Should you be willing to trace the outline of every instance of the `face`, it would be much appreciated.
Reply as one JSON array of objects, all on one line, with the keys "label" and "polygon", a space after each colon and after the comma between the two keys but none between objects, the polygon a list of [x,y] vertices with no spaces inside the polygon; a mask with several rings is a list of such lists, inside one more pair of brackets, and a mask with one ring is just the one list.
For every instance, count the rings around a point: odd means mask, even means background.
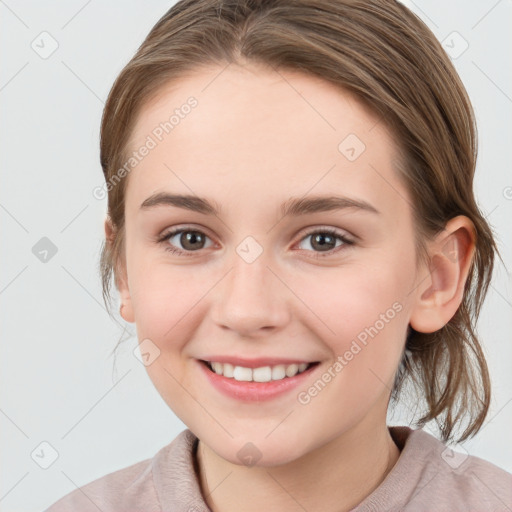
[{"label": "face", "polygon": [[[326,82],[294,72],[275,72],[252,65],[204,68],[168,87],[147,103],[138,117],[129,150],[147,154],[129,172],[125,204],[126,226],[125,280],[120,286],[125,319],[135,323],[150,378],[168,406],[208,446],[226,460],[239,464],[247,451],[261,466],[288,463],[348,433],[384,426],[388,399],[405,341],[411,311],[414,305],[417,274],[412,212],[407,193],[393,168],[395,145],[382,123],[351,96]],[[226,376],[216,374],[201,361],[213,361]],[[165,124],[175,111],[172,129]],[[193,196],[187,201],[169,196]],[[289,378],[298,368],[307,370]]]}]

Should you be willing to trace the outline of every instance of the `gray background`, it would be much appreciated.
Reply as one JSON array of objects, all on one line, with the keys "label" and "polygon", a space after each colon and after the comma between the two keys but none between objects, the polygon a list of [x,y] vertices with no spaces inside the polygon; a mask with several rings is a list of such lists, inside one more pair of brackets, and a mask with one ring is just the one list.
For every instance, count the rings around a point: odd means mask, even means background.
[{"label": "gray background", "polygon": [[[0,511],[40,511],[78,486],[153,455],[185,428],[161,399],[132,350],[137,346],[133,326],[128,326],[129,339],[118,352],[117,372],[113,373],[113,358],[110,354],[123,330],[108,318],[102,302],[97,267],[107,201],[94,199],[91,191],[102,183],[98,145],[101,110],[113,81],[150,29],[174,2],[110,1],[24,2],[0,1],[1,39],[0,99],[2,108],[0,166],[0,218],[2,226],[0,293],[1,334],[0,415],[2,464],[0,478]],[[511,262],[512,232],[506,221],[512,215],[511,134],[512,95],[510,56],[512,45],[512,2],[508,0],[438,1],[419,0],[405,3],[423,19],[440,40],[452,41],[454,61],[473,103],[479,128],[479,153],[476,188],[479,203],[495,230],[505,262]],[[494,384],[492,409],[484,428],[476,438],[460,448],[512,471],[512,443],[509,436],[512,423],[512,329],[510,273],[499,263],[479,325]],[[43,263],[32,250],[46,236],[58,250]],[[52,39],[59,45],[52,55],[42,58],[40,53],[51,49]],[[49,443],[59,455],[52,465],[52,448],[42,442]]]}]

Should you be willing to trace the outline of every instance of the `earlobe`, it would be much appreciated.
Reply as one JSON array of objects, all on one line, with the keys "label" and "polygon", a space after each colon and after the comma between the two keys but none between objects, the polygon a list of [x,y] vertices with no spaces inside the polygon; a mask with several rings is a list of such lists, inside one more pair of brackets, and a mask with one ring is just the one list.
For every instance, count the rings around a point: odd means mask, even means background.
[{"label": "earlobe", "polygon": [[120,308],[120,314],[125,321],[130,323],[134,323],[134,318],[133,311],[131,305],[131,301],[126,304],[122,301]]},{"label": "earlobe", "polygon": [[[120,294],[121,305],[120,308],[120,314],[125,321],[132,323],[134,322],[134,317],[132,303],[128,283],[125,258],[122,258],[114,272],[115,285]],[[115,231],[112,225],[111,219],[107,216],[104,226],[105,230],[106,243],[112,245],[115,239]]]},{"label": "earlobe", "polygon": [[114,229],[112,225],[112,222],[109,216],[107,215],[104,222],[104,226],[106,242],[111,244],[114,240]]},{"label": "earlobe", "polygon": [[[449,220],[444,229],[429,246],[429,253],[430,259],[428,267],[418,276],[421,281],[416,291],[416,301],[412,309],[410,321],[411,327],[419,332],[429,333],[437,331],[447,324],[454,315],[462,302],[465,284],[467,279],[475,248],[475,230],[472,221],[464,216],[459,216]],[[424,272],[428,272],[425,278]]]},{"label": "earlobe", "polygon": [[120,313],[123,319],[128,322],[134,323],[134,317],[131,297],[127,282],[126,272],[122,270],[119,278],[116,277],[117,286],[119,290],[121,302]]}]

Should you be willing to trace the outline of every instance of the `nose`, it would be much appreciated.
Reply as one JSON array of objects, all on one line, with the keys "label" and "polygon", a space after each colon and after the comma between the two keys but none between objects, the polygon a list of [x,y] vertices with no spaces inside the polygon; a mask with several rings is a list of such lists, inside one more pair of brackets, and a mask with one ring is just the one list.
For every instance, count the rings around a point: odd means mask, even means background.
[{"label": "nose", "polygon": [[211,312],[214,322],[223,329],[232,331],[243,337],[258,337],[280,329],[288,323],[290,319],[289,301],[292,295],[287,287],[271,268],[267,265],[267,261],[261,257],[251,263],[235,256],[234,265],[218,286]]}]

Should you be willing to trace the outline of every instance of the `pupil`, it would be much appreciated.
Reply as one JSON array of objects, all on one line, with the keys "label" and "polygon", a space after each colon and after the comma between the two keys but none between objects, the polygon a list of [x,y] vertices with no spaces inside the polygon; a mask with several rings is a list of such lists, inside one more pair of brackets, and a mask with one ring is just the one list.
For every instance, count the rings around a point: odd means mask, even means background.
[{"label": "pupil", "polygon": [[[182,235],[182,245],[186,248],[187,248],[187,244],[191,244],[192,245],[196,242],[201,240],[201,234],[197,232],[187,232]],[[190,248],[194,249],[194,246]],[[183,242],[183,238],[184,236],[184,240]]]},{"label": "pupil", "polygon": [[[333,238],[330,234],[326,236],[322,234],[318,234],[314,237],[314,241],[319,244],[320,247],[325,248],[330,244],[332,245]],[[326,239],[330,239],[330,243],[328,240],[326,243]],[[329,249],[329,247],[326,248]]]}]

